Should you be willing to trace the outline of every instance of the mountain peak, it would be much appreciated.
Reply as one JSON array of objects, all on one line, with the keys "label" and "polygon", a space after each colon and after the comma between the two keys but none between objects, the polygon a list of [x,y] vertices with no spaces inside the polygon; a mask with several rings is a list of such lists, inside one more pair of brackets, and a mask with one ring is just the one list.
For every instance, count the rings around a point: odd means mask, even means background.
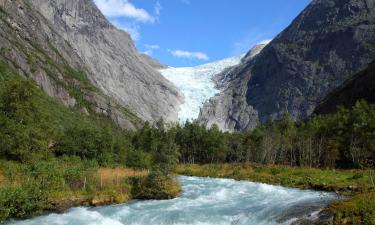
[{"label": "mountain peak", "polygon": [[[226,72],[225,76],[226,84],[219,95],[214,97],[203,106],[199,119],[202,123],[208,126],[216,123],[222,130],[246,130],[255,128],[259,123],[263,123],[270,119],[278,119],[286,112],[290,113],[293,119],[298,120],[304,119],[312,113],[315,107],[328,93],[341,84],[352,74],[362,69],[374,58],[373,47],[375,43],[375,0],[333,0],[327,1],[315,0],[282,32],[255,57],[243,60],[239,65]],[[251,56],[251,50],[246,56]]]},{"label": "mountain peak", "polygon": [[173,85],[161,76],[144,58],[140,57],[129,35],[125,32],[117,29],[109,23],[92,0],[64,0],[50,1],[38,0],[32,2],[35,8],[48,19],[55,29],[75,50],[82,59],[89,73],[91,81],[106,94],[122,105],[129,108],[140,116],[143,120],[154,121],[163,118],[169,121],[173,121],[177,119],[177,107],[180,101],[180,97],[178,92]]}]

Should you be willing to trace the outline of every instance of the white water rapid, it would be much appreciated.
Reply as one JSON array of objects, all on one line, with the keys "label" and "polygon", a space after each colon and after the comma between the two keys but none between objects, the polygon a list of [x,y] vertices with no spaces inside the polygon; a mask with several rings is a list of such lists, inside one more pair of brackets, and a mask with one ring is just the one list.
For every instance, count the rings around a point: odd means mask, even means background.
[{"label": "white water rapid", "polygon": [[28,220],[11,222],[6,225],[259,225],[290,224],[300,218],[313,219],[319,210],[335,198],[334,194],[286,188],[257,183],[224,179],[218,179],[191,177],[179,177],[184,192],[177,199],[167,200],[133,201],[126,204],[94,208],[74,208],[63,214],[52,214]]}]

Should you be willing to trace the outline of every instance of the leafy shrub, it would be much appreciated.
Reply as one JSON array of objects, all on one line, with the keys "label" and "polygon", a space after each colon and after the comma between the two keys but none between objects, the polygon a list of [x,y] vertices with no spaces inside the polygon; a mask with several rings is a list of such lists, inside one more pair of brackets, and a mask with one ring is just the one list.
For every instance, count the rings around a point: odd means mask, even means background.
[{"label": "leafy shrub", "polygon": [[24,186],[18,187],[0,188],[0,221],[4,221],[10,218],[23,218],[28,216],[40,214],[46,206],[47,199],[44,192],[42,190],[36,183],[31,183]]},{"label": "leafy shrub", "polygon": [[156,172],[151,172],[147,177],[143,177],[133,178],[132,183],[133,184],[132,193],[133,197],[140,199],[168,199],[176,197],[180,192],[181,188],[178,182],[173,178],[168,176],[164,176],[163,174]]}]

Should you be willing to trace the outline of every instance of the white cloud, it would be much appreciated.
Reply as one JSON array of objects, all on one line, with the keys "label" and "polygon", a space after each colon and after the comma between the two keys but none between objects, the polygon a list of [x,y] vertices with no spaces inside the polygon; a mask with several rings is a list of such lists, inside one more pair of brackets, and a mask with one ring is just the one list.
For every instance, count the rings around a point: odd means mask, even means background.
[{"label": "white cloud", "polygon": [[158,18],[162,9],[162,7],[159,1],[157,1],[154,8],[155,14],[157,18]]},{"label": "white cloud", "polygon": [[161,47],[158,45],[154,45],[144,44],[144,47],[148,49],[152,49],[153,50],[158,49]]},{"label": "white cloud", "polygon": [[177,50],[171,51],[171,50],[169,51],[173,56],[181,58],[186,58],[197,59],[207,61],[209,60],[209,58],[205,53],[199,52],[192,52],[181,50]]},{"label": "white cloud", "polygon": [[[157,19],[149,13],[144,9],[135,7],[134,5],[127,0],[95,0],[95,3],[105,16],[110,17],[126,17],[134,19],[137,21],[145,23],[150,22],[150,23],[154,23]],[[160,13],[160,8],[159,7],[157,15],[161,14]],[[160,3],[156,5],[160,5]],[[156,6],[155,9],[157,8]]]},{"label": "white cloud", "polygon": [[160,49],[160,46],[158,45],[153,44],[153,45],[148,44],[144,44],[144,46],[146,50],[146,51],[143,52],[143,53],[151,56],[152,55],[154,50]]},{"label": "white cloud", "polygon": [[120,29],[125,31],[130,34],[130,35],[134,41],[138,41],[141,37],[140,32],[140,23],[154,23],[159,21],[159,17],[161,13],[162,7],[159,1],[156,1],[154,8],[154,16],[142,8],[137,8],[135,5],[131,3],[131,0],[94,0],[94,1],[103,14],[111,21],[113,25]]}]

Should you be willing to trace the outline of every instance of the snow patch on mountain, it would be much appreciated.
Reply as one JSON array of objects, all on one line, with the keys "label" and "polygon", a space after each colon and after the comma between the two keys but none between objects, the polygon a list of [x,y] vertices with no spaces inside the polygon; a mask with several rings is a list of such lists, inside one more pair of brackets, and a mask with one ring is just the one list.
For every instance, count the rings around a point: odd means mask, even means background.
[{"label": "snow patch on mountain", "polygon": [[195,67],[184,67],[176,68],[170,67],[166,69],[161,69],[160,71],[163,76],[169,80],[183,93],[185,98],[185,102],[180,106],[180,110],[178,114],[179,120],[182,124],[187,120],[193,120],[198,118],[199,113],[200,109],[207,100],[219,93],[219,89],[216,89],[213,77],[221,72],[225,69],[229,67],[234,66],[240,63],[242,56],[237,56],[202,65]]}]

